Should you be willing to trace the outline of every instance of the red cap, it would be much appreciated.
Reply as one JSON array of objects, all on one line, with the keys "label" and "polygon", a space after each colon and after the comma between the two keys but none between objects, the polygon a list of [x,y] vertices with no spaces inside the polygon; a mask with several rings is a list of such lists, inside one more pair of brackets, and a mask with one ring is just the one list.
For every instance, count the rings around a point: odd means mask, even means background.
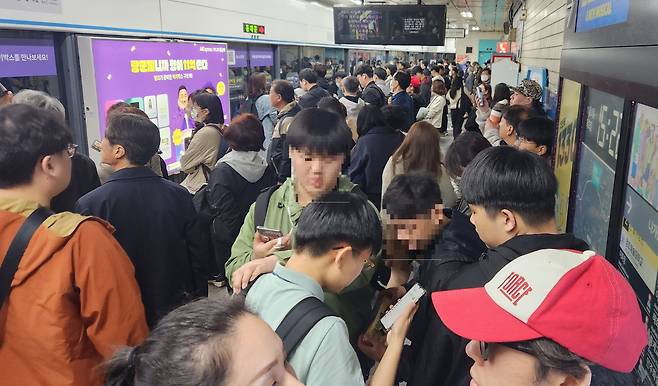
[{"label": "red cap", "polygon": [[411,79],[411,85],[415,88],[420,87],[421,83],[420,79],[416,76],[412,76]]},{"label": "red cap", "polygon": [[488,283],[482,288],[477,288],[437,292],[432,294],[433,303],[438,314],[446,326],[455,333],[465,338],[487,342],[509,342],[529,340],[544,337],[550,339],[589,361],[618,372],[629,372],[633,370],[648,340],[647,330],[643,322],[636,296],[628,282],[607,260],[591,251],[581,252],[545,249],[519,257],[508,264]]}]

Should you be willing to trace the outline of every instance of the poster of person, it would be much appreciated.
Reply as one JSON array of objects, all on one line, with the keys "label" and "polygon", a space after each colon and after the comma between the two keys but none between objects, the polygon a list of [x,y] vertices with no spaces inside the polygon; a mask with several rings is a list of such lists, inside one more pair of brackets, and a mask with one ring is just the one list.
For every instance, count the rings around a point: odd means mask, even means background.
[{"label": "poster of person", "polygon": [[658,208],[658,109],[653,108],[642,104],[638,104],[636,114],[631,154],[630,167],[628,179],[628,184],[654,208]]}]

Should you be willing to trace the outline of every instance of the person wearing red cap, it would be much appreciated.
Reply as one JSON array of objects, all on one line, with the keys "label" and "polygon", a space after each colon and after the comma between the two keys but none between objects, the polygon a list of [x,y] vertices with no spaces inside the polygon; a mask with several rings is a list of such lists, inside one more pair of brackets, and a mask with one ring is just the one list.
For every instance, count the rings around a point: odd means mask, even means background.
[{"label": "person wearing red cap", "polygon": [[[519,257],[505,266],[483,287],[436,292],[431,295],[437,313],[445,325],[456,334],[470,341],[466,348],[466,354],[475,361],[470,370],[471,386],[563,385],[582,386],[593,384],[609,384],[597,378],[599,371],[593,376],[592,366],[599,366],[615,372],[628,373],[633,370],[648,342],[648,336],[633,289],[618,271],[602,257],[591,251],[580,252],[554,249],[543,249]],[[625,381],[626,386],[637,383]]]}]

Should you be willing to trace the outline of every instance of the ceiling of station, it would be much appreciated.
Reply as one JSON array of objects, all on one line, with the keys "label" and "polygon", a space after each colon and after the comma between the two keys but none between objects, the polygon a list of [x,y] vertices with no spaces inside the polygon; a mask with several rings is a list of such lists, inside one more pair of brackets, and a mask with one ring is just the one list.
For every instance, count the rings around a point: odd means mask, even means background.
[{"label": "ceiling of station", "polygon": [[[475,29],[479,28],[480,31],[503,31],[503,24],[507,19],[507,14],[512,0],[421,0],[423,5],[447,5],[447,28],[464,28]],[[418,0],[364,0],[365,5],[411,5],[418,4]],[[341,6],[354,6],[363,4],[361,0],[318,0],[313,2],[332,7],[336,5]],[[471,12],[472,17],[467,17],[463,16],[462,12]]]}]

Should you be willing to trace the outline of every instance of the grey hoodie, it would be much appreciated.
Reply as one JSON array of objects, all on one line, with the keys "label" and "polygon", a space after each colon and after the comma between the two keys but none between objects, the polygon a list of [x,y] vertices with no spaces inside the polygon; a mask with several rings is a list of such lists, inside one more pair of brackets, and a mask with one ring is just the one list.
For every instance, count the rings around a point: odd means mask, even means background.
[{"label": "grey hoodie", "polygon": [[363,99],[359,98],[357,103],[350,100],[345,97],[343,97],[338,100],[346,107],[348,117],[351,117],[356,118],[358,115],[360,111],[366,104],[366,103]]},{"label": "grey hoodie", "polygon": [[221,163],[226,163],[250,183],[254,183],[261,179],[267,168],[267,164],[264,158],[260,152],[252,151],[248,152],[231,150],[217,162],[216,167]]}]

